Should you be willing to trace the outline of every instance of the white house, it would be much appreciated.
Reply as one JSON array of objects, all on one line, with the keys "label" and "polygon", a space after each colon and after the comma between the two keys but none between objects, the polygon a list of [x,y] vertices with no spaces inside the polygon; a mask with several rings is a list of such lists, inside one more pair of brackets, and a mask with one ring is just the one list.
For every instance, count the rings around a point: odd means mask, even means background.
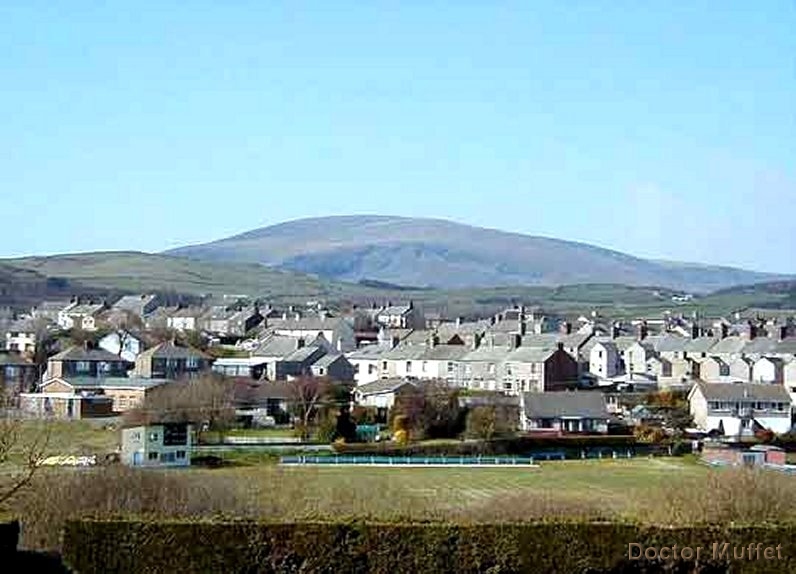
[{"label": "white house", "polygon": [[607,433],[610,417],[603,394],[595,391],[587,392],[570,392],[524,393],[520,394],[520,426],[523,431],[534,431],[545,430],[572,433],[592,432]]},{"label": "white house", "polygon": [[357,385],[361,385],[373,382],[380,378],[381,365],[383,356],[391,349],[380,345],[368,345],[357,350],[346,354],[346,357],[353,366],[355,370],[354,380]]},{"label": "white house", "polygon": [[138,356],[144,349],[142,341],[134,335],[126,331],[116,331],[108,334],[99,340],[98,344],[100,348],[119,356],[123,359],[130,362],[134,362]]},{"label": "white house", "polygon": [[643,373],[647,373],[647,360],[654,356],[654,350],[652,345],[640,341],[636,341],[627,348],[624,359],[626,372],[632,374]]},{"label": "white house", "polygon": [[21,353],[31,353],[35,352],[36,344],[36,334],[34,326],[30,322],[24,321],[13,321],[7,328],[5,334],[4,350],[17,351]]},{"label": "white house", "polygon": [[788,432],[791,427],[791,399],[784,386],[778,385],[747,383],[707,383],[699,381],[695,384],[689,394],[690,412],[697,427],[705,432],[717,431],[725,436],[732,437],[752,436],[757,429],[769,429],[778,434]]},{"label": "white house", "polygon": [[278,335],[306,339],[313,339],[322,334],[324,339],[329,342],[334,350],[344,353],[357,349],[354,328],[345,319],[328,317],[323,313],[316,317],[306,317],[296,316],[292,319],[285,316],[281,319],[269,319],[267,325],[269,331]]},{"label": "white house", "polygon": [[121,460],[123,464],[130,466],[161,467],[168,466],[190,466],[192,442],[192,425],[185,423],[164,423],[122,429],[122,447]]},{"label": "white house", "polygon": [[200,308],[181,308],[170,314],[167,318],[167,328],[182,331],[194,331],[199,329],[199,322],[204,313]]},{"label": "white house", "polygon": [[393,378],[391,379],[382,379],[355,387],[354,392],[355,401],[358,405],[383,409],[391,409],[395,402],[396,396],[404,392],[411,392],[416,388],[416,384],[406,379]]},{"label": "white house", "polygon": [[616,345],[611,340],[598,340],[591,348],[589,360],[589,370],[591,374],[604,379],[611,378],[621,374],[621,359]]},{"label": "white house", "polygon": [[779,385],[783,384],[784,374],[783,372],[784,362],[781,358],[775,357],[760,357],[754,364],[752,370],[752,378],[753,382],[760,383],[778,384]]},{"label": "white house", "polygon": [[87,331],[95,331],[97,328],[97,317],[106,307],[102,304],[91,304],[89,303],[83,304],[74,303],[59,312],[57,323],[62,329],[67,330],[74,328],[78,328]]}]

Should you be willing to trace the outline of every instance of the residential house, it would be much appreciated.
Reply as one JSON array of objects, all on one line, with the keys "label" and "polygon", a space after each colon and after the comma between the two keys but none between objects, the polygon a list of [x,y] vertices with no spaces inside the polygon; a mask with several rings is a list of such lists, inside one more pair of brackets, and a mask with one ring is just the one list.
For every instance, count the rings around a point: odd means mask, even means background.
[{"label": "residential house", "polygon": [[102,378],[80,377],[56,377],[43,381],[39,387],[39,393],[49,396],[66,394],[77,396],[103,396],[111,399],[111,408],[114,413],[121,413],[141,405],[146,397],[153,389],[169,382],[165,379],[152,379],[117,377]]},{"label": "residential house", "polygon": [[98,327],[97,321],[98,317],[107,307],[101,303],[81,303],[75,302],[59,312],[57,322],[62,329],[67,330],[75,328],[85,331],[95,331]]},{"label": "residential house", "polygon": [[712,356],[703,358],[695,359],[693,365],[693,375],[700,380],[707,382],[728,382],[731,376],[728,364],[718,357]]},{"label": "residential house", "polygon": [[589,361],[590,362],[589,371],[592,375],[602,379],[606,379],[614,377],[622,373],[621,361],[618,348],[612,340],[608,339],[600,339],[596,341],[591,349]]},{"label": "residential house", "polygon": [[28,320],[14,320],[4,328],[4,349],[10,351],[17,351],[23,353],[33,354],[35,352],[37,339],[36,328],[32,321]]},{"label": "residential house", "polygon": [[198,307],[184,307],[168,312],[166,318],[166,326],[170,329],[181,331],[196,331],[200,329],[200,322],[205,312],[206,311]]},{"label": "residential house", "polygon": [[58,377],[125,377],[131,364],[120,357],[103,349],[91,349],[83,347],[73,346],[49,358],[44,379]]},{"label": "residential house", "polygon": [[61,301],[44,301],[32,308],[30,312],[30,317],[35,320],[40,320],[52,323],[57,323],[59,318],[59,314],[68,307],[73,306],[76,302],[67,300]]},{"label": "residential house", "polygon": [[292,418],[289,412],[289,404],[293,399],[290,387],[281,382],[261,381],[245,381],[239,380],[235,382],[233,399],[238,420],[244,424],[251,427],[272,426],[276,424],[288,424]]},{"label": "residential house", "polygon": [[457,371],[457,377],[456,386],[465,388],[494,391],[501,390],[503,385],[505,362],[512,349],[505,345],[493,345],[490,338],[486,343],[482,343],[477,349],[472,350],[462,358],[460,367]]},{"label": "residential house", "polygon": [[656,378],[659,382],[665,379],[671,379],[672,375],[672,366],[670,361],[664,358],[653,355],[646,360],[646,370],[647,374]]},{"label": "residential house", "polygon": [[134,363],[139,354],[144,350],[144,344],[142,338],[126,330],[119,330],[107,334],[99,340],[98,347],[118,356],[124,360],[129,362]]},{"label": "residential house", "polygon": [[498,390],[511,394],[530,392],[548,392],[562,390],[577,384],[579,371],[577,363],[573,357],[563,349],[563,343],[559,343],[558,347],[554,349],[519,347],[511,351],[506,357],[502,367],[502,382]]},{"label": "residential house", "polygon": [[264,319],[257,306],[251,306],[240,308],[233,307],[229,308],[222,306],[214,307],[206,314],[202,318],[200,328],[215,335],[223,337],[243,337],[253,329],[262,323]]},{"label": "residential house", "polygon": [[21,411],[27,415],[38,418],[49,418],[73,420],[108,417],[113,416],[113,399],[100,393],[90,392],[76,392],[70,388],[54,385],[46,388],[46,392],[38,392],[20,393],[19,398],[19,406]]},{"label": "residential house", "polygon": [[349,383],[354,381],[355,371],[354,367],[343,354],[338,354],[330,353],[322,356],[310,365],[310,371],[313,376],[320,377],[327,377],[333,381]]},{"label": "residential house", "polygon": [[761,357],[754,363],[752,371],[752,381],[756,383],[764,383],[782,385],[784,381],[784,360],[778,357]]},{"label": "residential house", "polygon": [[255,380],[259,380],[264,379],[269,358],[252,356],[248,357],[220,358],[215,360],[212,367],[213,371],[222,375],[230,377],[234,377],[249,378]]},{"label": "residential house", "polygon": [[331,344],[332,349],[343,353],[353,351],[356,347],[355,333],[353,328],[345,319],[329,317],[324,313],[315,317],[303,317],[299,315],[289,318],[285,315],[280,319],[268,319],[267,328],[269,332],[278,335],[309,340],[314,340],[320,335]]},{"label": "residential house", "polygon": [[425,348],[425,352],[420,357],[420,372],[415,374],[416,378],[427,380],[442,380],[451,385],[455,384],[462,360],[472,349],[462,344],[437,344],[433,340],[431,345]]},{"label": "residential house", "polygon": [[642,373],[649,373],[647,360],[655,356],[654,348],[652,344],[644,341],[636,341],[629,346],[625,352],[624,363],[626,372],[631,374]]},{"label": "residential house", "polygon": [[191,457],[193,428],[190,424],[183,422],[172,422],[174,423],[152,424],[132,427],[122,429],[122,443],[121,462],[127,466],[156,467],[190,466]]},{"label": "residential house", "polygon": [[755,445],[749,448],[739,448],[721,443],[707,443],[701,454],[702,461],[713,466],[728,466],[761,467],[768,465],[786,465],[786,452],[782,449],[772,445]]},{"label": "residential house", "polygon": [[268,375],[268,379],[274,381],[288,380],[303,376],[309,376],[313,374],[312,367],[319,359],[327,354],[327,350],[323,346],[313,345],[299,347],[290,354],[275,362],[268,365],[269,369]]},{"label": "residential house", "polygon": [[153,294],[141,294],[139,295],[127,295],[122,297],[113,304],[111,309],[117,311],[128,312],[142,319],[154,312],[160,306],[160,301],[157,295]]},{"label": "residential house", "polygon": [[402,344],[390,350],[383,355],[380,367],[380,378],[420,378],[422,374],[422,358],[426,353],[428,349],[425,345],[410,345]]},{"label": "residential house", "polygon": [[751,382],[753,373],[753,362],[746,358],[741,357],[737,357],[728,361],[729,373],[730,377],[738,381],[745,382]]},{"label": "residential house", "polygon": [[524,431],[556,431],[560,433],[607,433],[610,416],[606,406],[603,394],[598,392],[570,392],[523,393],[520,396],[520,428]]},{"label": "residential house", "polygon": [[380,309],[376,317],[376,322],[383,327],[405,329],[424,329],[425,325],[425,319],[421,311],[411,301],[406,305],[393,305],[390,303],[385,307]]},{"label": "residential house", "polygon": [[753,436],[756,429],[769,429],[778,434],[788,432],[791,427],[791,399],[784,386],[752,383],[707,383],[699,381],[694,386],[688,396],[691,414],[697,427],[706,432],[714,431],[726,436],[735,437]]},{"label": "residential house", "polygon": [[384,355],[390,351],[389,347],[378,345],[367,345],[345,355],[354,368],[354,380],[357,385],[369,383],[379,379]]},{"label": "residential house", "polygon": [[14,351],[0,351],[0,387],[8,398],[12,398],[16,403],[16,398],[20,393],[29,391],[34,388],[38,377],[38,366],[33,363],[30,359],[21,353]]},{"label": "residential house", "polygon": [[175,379],[185,377],[194,377],[211,368],[212,364],[212,359],[200,351],[189,347],[181,347],[172,342],[164,342],[141,353],[136,359],[133,374],[138,377]]},{"label": "residential house", "polygon": [[387,378],[357,386],[354,390],[354,399],[356,404],[367,407],[371,407],[385,411],[385,412],[392,408],[397,397],[404,393],[412,393],[417,391],[417,383],[407,379],[399,378]]}]

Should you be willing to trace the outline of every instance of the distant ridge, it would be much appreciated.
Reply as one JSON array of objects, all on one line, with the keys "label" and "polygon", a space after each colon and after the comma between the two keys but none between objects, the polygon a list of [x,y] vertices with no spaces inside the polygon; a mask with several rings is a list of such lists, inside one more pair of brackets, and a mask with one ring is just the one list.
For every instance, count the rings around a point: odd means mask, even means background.
[{"label": "distant ridge", "polygon": [[743,285],[791,279],[787,276],[709,265],[653,261],[582,243],[475,227],[445,220],[372,215],[354,215],[302,219],[254,230],[218,241],[169,250],[167,254],[214,261],[258,263],[326,278],[351,282],[372,281],[404,287],[453,288],[471,288],[524,285],[551,286],[592,283],[607,283],[639,286],[650,285],[701,293]]}]

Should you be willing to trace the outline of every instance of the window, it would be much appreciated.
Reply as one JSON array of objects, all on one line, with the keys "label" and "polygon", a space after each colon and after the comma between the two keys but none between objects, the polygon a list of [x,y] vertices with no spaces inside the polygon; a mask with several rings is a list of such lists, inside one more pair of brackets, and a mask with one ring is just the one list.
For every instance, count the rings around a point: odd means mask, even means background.
[{"label": "window", "polygon": [[512,383],[510,382],[504,382],[503,385],[504,390],[509,391],[513,390],[512,389]]},{"label": "window", "polygon": [[603,351],[599,350],[598,351],[598,358],[602,359],[603,357]]},{"label": "window", "polygon": [[387,361],[383,361],[382,364],[382,370],[385,370],[385,372],[388,368],[388,363]]},{"label": "window", "polygon": [[324,376],[325,372],[325,368],[323,367],[319,367],[319,374],[320,376]]},{"label": "window", "polygon": [[186,360],[186,368],[191,369],[195,369],[199,367],[199,361],[197,357],[188,357]]},{"label": "window", "polygon": [[185,459],[186,457],[186,451],[179,450],[181,451],[176,451],[175,456],[176,454],[176,459]]},{"label": "window", "polygon": [[86,361],[77,361],[75,366],[76,372],[81,373],[86,373],[90,371],[90,362]]},{"label": "window", "polygon": [[369,365],[368,366],[368,373],[369,375],[374,373],[376,370],[376,366],[371,364]]},{"label": "window", "polygon": [[155,461],[159,459],[159,455],[158,452],[149,452],[148,455],[148,460],[153,461]]},{"label": "window", "polygon": [[421,371],[425,373],[426,372],[427,372],[428,363],[427,361],[423,361],[421,365]]},{"label": "window", "polygon": [[448,362],[447,365],[447,371],[449,374],[454,372],[454,368],[455,366],[453,362]]},{"label": "window", "polygon": [[488,370],[489,374],[494,374],[496,370],[495,364],[494,363],[490,363],[488,366]]},{"label": "window", "polygon": [[162,461],[168,463],[173,463],[175,460],[175,453],[171,452],[165,452],[162,457]]},{"label": "window", "polygon": [[412,363],[411,361],[407,361],[406,364],[406,371],[407,373],[411,373],[412,371]]},{"label": "window", "polygon": [[159,436],[157,432],[152,432],[154,433],[150,433],[149,441],[156,442],[159,440]]},{"label": "window", "polygon": [[532,374],[536,374],[537,370],[537,364],[535,363],[531,363],[530,366],[530,373]]}]

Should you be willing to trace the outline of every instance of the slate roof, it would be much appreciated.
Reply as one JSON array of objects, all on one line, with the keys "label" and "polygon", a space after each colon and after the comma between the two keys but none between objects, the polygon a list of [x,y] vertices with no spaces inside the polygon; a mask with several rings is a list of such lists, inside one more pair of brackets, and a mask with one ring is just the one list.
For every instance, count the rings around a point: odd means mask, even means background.
[{"label": "slate roof", "polygon": [[608,419],[610,416],[607,410],[603,394],[598,392],[547,392],[543,393],[525,393],[523,397],[525,406],[524,415],[528,418],[554,418],[569,417],[603,419]]},{"label": "slate roof", "polygon": [[208,357],[196,349],[188,347],[182,347],[170,342],[163,342],[141,353],[138,358],[143,360],[158,359],[179,359],[196,358],[203,359]]},{"label": "slate roof", "polygon": [[35,364],[29,359],[20,353],[11,351],[0,351],[0,366],[24,366],[31,367]]},{"label": "slate roof", "polygon": [[461,359],[471,351],[471,349],[464,345],[437,345],[437,346],[427,348],[425,353],[421,357],[422,360],[453,361],[457,361]]},{"label": "slate roof", "polygon": [[115,361],[124,361],[117,355],[109,352],[103,349],[86,349],[83,347],[73,346],[65,350],[50,357],[48,361],[102,361],[106,362]]},{"label": "slate roof", "polygon": [[688,339],[685,345],[685,351],[689,353],[705,353],[712,352],[712,350],[718,341],[718,338],[708,337],[699,337],[694,339]]},{"label": "slate roof", "polygon": [[123,377],[93,378],[87,377],[56,377],[42,383],[42,387],[53,380],[61,380],[69,384],[77,389],[114,388],[129,388],[148,389],[172,382],[170,379],[151,379],[136,377],[127,378]]},{"label": "slate roof", "polygon": [[331,353],[323,356],[313,363],[313,367],[318,367],[327,368],[339,359],[345,357],[341,354],[335,354]]},{"label": "slate roof", "polygon": [[310,359],[311,356],[321,350],[321,347],[316,346],[312,345],[309,345],[295,350],[290,354],[282,359],[283,361],[288,362],[297,362],[302,363]]},{"label": "slate roof", "polygon": [[347,354],[346,355],[349,360],[376,360],[387,354],[391,349],[387,347],[373,344],[371,345],[367,345]]},{"label": "slate roof", "polygon": [[293,337],[277,335],[272,334],[267,337],[253,353],[254,356],[263,357],[269,357],[282,358],[287,356],[294,352],[298,347],[299,339]]},{"label": "slate roof", "polygon": [[506,358],[506,361],[510,362],[527,363],[543,363],[555,353],[557,349],[544,349],[536,348],[520,347],[515,350],[510,352]]},{"label": "slate roof", "polygon": [[706,400],[713,401],[727,401],[747,399],[784,402],[790,403],[790,397],[784,386],[775,384],[753,383],[706,383],[701,381],[696,383],[695,392],[697,388],[701,391]]},{"label": "slate roof", "polygon": [[510,353],[510,350],[505,346],[491,346],[482,344],[479,348],[471,351],[462,357],[462,361],[469,362],[486,362],[497,363],[505,360]]},{"label": "slate roof", "polygon": [[113,304],[112,309],[131,311],[138,314],[142,313],[144,307],[155,299],[155,295],[149,294],[143,295],[127,295],[123,296]]},{"label": "slate roof", "polygon": [[738,336],[729,336],[725,338],[718,340],[715,345],[711,348],[710,352],[714,354],[737,354],[743,352],[748,340]]},{"label": "slate roof", "polygon": [[312,331],[316,333],[323,331],[333,330],[339,327],[341,323],[346,323],[343,319],[338,317],[334,318],[328,317],[324,319],[320,317],[303,317],[298,319],[293,318],[283,319],[280,318],[268,320],[268,328],[276,330],[301,331]]},{"label": "slate roof", "polygon": [[406,385],[417,386],[414,382],[406,379],[396,378],[390,378],[388,379],[381,379],[358,386],[355,390],[358,394],[365,395],[381,394],[393,392]]},{"label": "slate roof", "polygon": [[390,350],[382,356],[383,359],[388,360],[420,360],[428,350],[426,346],[400,344],[400,345]]}]

